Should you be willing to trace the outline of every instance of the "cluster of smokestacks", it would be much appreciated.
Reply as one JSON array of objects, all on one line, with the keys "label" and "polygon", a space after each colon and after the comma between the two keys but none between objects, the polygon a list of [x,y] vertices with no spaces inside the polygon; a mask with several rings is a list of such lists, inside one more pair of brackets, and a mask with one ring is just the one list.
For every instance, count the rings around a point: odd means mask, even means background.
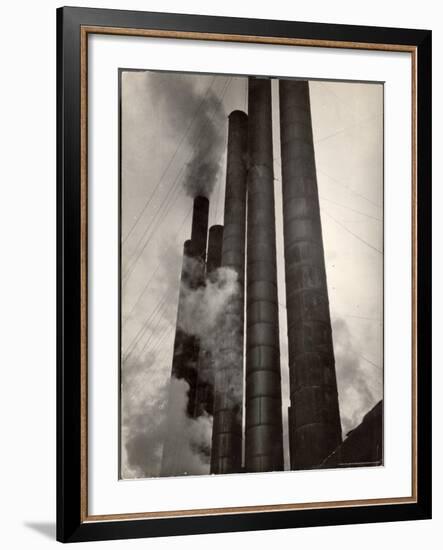
[{"label": "cluster of smokestacks", "polygon": [[[208,234],[209,199],[200,196],[194,199],[191,240],[185,241],[172,369],[172,377],[185,380],[189,386],[187,414],[193,419],[207,413],[213,417],[211,448],[199,450],[207,455],[211,473],[259,472],[284,470],[279,330],[272,127],[271,79],[249,78],[248,114],[236,110],[229,115],[224,225],[211,227]],[[279,85],[285,273],[286,283],[290,386],[289,441],[291,469],[317,468],[341,443],[340,419],[317,185],[308,81],[282,80]],[[219,324],[217,352],[206,348],[196,335],[183,330],[181,320],[184,289],[197,289],[207,284],[220,268],[232,269],[237,281],[236,291],[225,302]],[[180,449],[175,448],[173,439],[166,434],[163,453],[162,475],[179,475],[184,473],[180,465]],[[243,400],[245,419],[243,431]]]}]

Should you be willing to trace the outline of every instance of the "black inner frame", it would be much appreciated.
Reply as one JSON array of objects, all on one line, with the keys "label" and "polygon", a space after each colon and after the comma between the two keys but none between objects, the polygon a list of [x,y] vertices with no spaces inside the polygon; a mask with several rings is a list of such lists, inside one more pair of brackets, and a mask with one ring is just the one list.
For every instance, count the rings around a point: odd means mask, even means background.
[{"label": "black inner frame", "polygon": [[[57,540],[67,542],[255,530],[422,519],[431,518],[431,197],[431,31],[420,30],[249,19],[83,8],[65,8],[57,9]],[[239,513],[130,520],[82,522],[80,503],[81,455],[80,422],[81,409],[80,394],[80,137],[80,26],[112,27],[244,35],[415,46],[417,50],[417,324],[417,476],[418,495],[416,503],[395,504]]]}]

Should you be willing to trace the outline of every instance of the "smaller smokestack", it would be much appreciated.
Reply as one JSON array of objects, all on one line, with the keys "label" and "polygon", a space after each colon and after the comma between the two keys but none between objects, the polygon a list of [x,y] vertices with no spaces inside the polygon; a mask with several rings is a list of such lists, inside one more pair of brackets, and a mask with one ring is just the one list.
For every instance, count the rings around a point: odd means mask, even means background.
[{"label": "smaller smokestack", "polygon": [[229,329],[220,343],[221,347],[214,380],[215,389],[211,461],[211,473],[219,474],[240,472],[242,467],[242,401],[243,362],[244,318],[244,285],[246,214],[247,155],[248,118],[244,112],[236,110],[229,115],[226,176],[223,240],[221,266],[236,271],[238,279],[238,293],[231,298],[224,313],[224,323]]},{"label": "smaller smokestack", "polygon": [[[191,239],[187,239],[184,243],[183,248],[182,269],[181,273],[180,286],[184,283],[189,285],[190,281],[190,276],[191,272],[188,268],[187,263],[189,259],[192,255],[192,243]],[[180,314],[180,306],[177,313]],[[180,302],[180,296],[179,299]]]},{"label": "smaller smokestack", "polygon": [[192,246],[192,252],[191,254],[194,258],[199,259],[204,262],[206,258],[206,251],[208,226],[209,201],[206,197],[200,196],[196,196],[194,202],[191,236]]},{"label": "smaller smokestack", "polygon": [[[191,255],[192,245],[191,240],[186,240],[183,247],[183,251],[182,268],[181,272],[179,292],[177,314],[177,320],[176,327],[182,326],[181,320],[183,305],[183,298],[184,288],[190,285],[192,272],[189,268],[189,263]],[[189,337],[178,328],[176,328],[172,368],[172,376],[178,378],[183,378],[183,366],[187,349],[185,341]]]},{"label": "smaller smokestack", "polygon": [[209,230],[206,272],[208,276],[215,270],[221,266],[222,247],[223,241],[223,225],[213,225]]},{"label": "smaller smokestack", "polygon": [[[214,378],[213,374],[214,368],[212,353],[200,346],[197,372],[196,393],[195,399],[194,418],[206,413],[213,416],[214,394]],[[209,230],[206,275],[207,280],[211,280],[211,275],[221,266],[221,257],[223,237],[223,226],[219,225],[214,225]]]},{"label": "smaller smokestack", "polygon": [[[187,414],[191,417],[195,416],[196,407],[198,375],[197,371],[200,349],[199,340],[193,335],[185,333],[182,329],[183,302],[186,289],[195,289],[204,284],[204,280],[208,223],[209,199],[199,196],[194,199],[191,239],[185,242],[184,248],[177,316],[177,320],[172,367],[171,379],[184,379],[189,386],[187,409]],[[178,475],[184,473],[185,467],[181,462],[181,449],[177,449],[177,439],[173,432],[165,435],[162,463],[162,475]]]},{"label": "smaller smokestack", "polygon": [[189,385],[188,406],[188,414],[193,415],[197,375],[195,367],[199,352],[199,347],[197,339],[192,335],[187,334],[180,328],[183,324],[181,318],[183,307],[184,294],[186,287],[192,287],[195,283],[195,271],[189,263],[193,261],[190,255],[190,251],[192,251],[192,240],[187,240],[184,244],[184,248],[183,261],[178,304],[176,332],[174,344],[174,350],[171,376],[180,379],[184,378]]}]

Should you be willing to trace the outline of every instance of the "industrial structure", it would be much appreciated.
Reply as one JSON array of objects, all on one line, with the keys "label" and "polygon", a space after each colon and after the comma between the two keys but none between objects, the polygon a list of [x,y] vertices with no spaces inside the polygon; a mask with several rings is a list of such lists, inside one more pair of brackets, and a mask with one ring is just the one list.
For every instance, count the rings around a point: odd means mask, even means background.
[{"label": "industrial structure", "polygon": [[325,458],[321,465],[322,468],[337,468],[363,466],[381,466],[383,463],[383,401],[379,401],[363,418],[360,424],[348,433],[346,438],[329,456]]},{"label": "industrial structure", "polygon": [[[224,323],[231,325],[230,338],[220,342],[220,353],[217,361],[215,374],[215,397],[213,423],[211,462],[211,473],[233,473],[241,471],[242,463],[242,403],[244,328],[244,285],[246,224],[247,154],[248,119],[243,111],[233,111],[229,117],[223,241],[221,261],[221,266],[233,269],[237,273],[239,291],[228,302],[224,316]],[[233,388],[234,383],[237,387]]]},{"label": "industrial structure", "polygon": [[271,88],[271,81],[267,79],[250,78],[249,83],[249,95],[248,104],[249,128],[248,151],[249,160],[248,181],[247,254],[246,393],[245,464],[246,471],[262,471],[283,470],[282,410],[278,310],[275,223]]},{"label": "industrial structure", "polygon": [[[206,455],[211,474],[284,470],[279,319],[274,191],[271,79],[249,77],[248,114],[237,110],[230,113],[228,126],[224,226],[208,228],[209,200],[204,197],[195,197],[190,241],[186,241],[184,247],[171,378],[185,380],[189,386],[187,413],[192,419],[207,414],[213,416],[211,448],[198,450]],[[284,252],[290,381],[289,433],[290,469],[324,468],[328,464],[336,464],[342,438],[316,173],[308,81],[279,80],[279,90]],[[238,290],[226,305],[220,324],[229,327],[229,331],[220,331],[219,350],[216,357],[200,343],[195,335],[184,332],[181,322],[183,291],[200,287],[213,277],[219,267],[233,269],[237,276]],[[161,475],[180,475],[186,473],[180,463],[180,453],[172,431],[165,437]]]},{"label": "industrial structure", "polygon": [[[198,196],[194,200],[192,222],[191,239],[184,242],[182,266],[179,291],[176,328],[172,364],[171,379],[185,380],[189,387],[187,410],[188,416],[193,417],[197,414],[201,414],[203,408],[208,405],[197,403],[197,395],[203,400],[207,399],[207,395],[213,390],[201,389],[197,394],[198,382],[198,372],[196,367],[199,361],[200,351],[199,342],[195,335],[185,332],[182,318],[183,312],[183,300],[188,289],[195,289],[205,284],[206,249],[207,245],[208,224],[209,202],[207,198]],[[183,473],[179,450],[176,447],[176,434],[174,430],[170,430],[166,435],[164,442],[161,469],[161,475],[165,476]],[[174,425],[174,418],[168,418],[168,425]],[[170,394],[170,401],[174,396]],[[173,414],[170,409],[168,415]]]},{"label": "industrial structure", "polygon": [[[214,415],[214,360],[210,351],[206,349],[200,343],[199,347],[198,364],[198,369],[196,369],[195,396],[195,400],[192,417],[196,418],[206,413],[210,415]],[[223,236],[223,226],[219,225],[214,225],[209,229],[207,258],[206,263],[206,279],[211,280],[212,275],[221,265],[221,259]]]},{"label": "industrial structure", "polygon": [[308,81],[283,80],[279,82],[283,217],[288,337],[290,387],[289,434],[291,469],[316,468],[341,443],[341,429],[331,325],[316,173]]}]

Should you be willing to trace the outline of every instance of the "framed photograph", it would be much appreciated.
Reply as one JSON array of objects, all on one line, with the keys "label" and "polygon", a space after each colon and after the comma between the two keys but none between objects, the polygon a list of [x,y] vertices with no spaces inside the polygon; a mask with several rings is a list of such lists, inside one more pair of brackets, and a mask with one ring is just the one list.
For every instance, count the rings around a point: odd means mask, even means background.
[{"label": "framed photograph", "polygon": [[58,135],[58,406],[57,539],[64,542],[421,519],[431,518],[431,31],[62,7],[57,11]]}]

